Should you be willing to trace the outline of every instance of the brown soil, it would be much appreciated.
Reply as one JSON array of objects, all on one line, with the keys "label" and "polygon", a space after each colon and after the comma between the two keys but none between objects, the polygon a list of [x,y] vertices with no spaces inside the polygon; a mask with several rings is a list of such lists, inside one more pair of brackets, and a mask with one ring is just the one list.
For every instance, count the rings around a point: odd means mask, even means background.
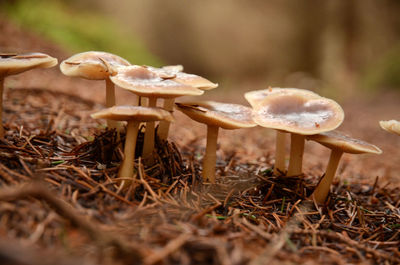
[{"label": "brown soil", "polygon": [[[341,130],[377,145],[385,152],[380,156],[345,155],[329,200],[323,207],[318,207],[305,200],[323,173],[329,154],[328,150],[314,143],[306,143],[304,177],[277,177],[271,175],[270,169],[273,164],[274,136],[273,131],[260,128],[232,131],[220,131],[217,170],[219,182],[216,186],[202,185],[200,175],[205,143],[205,128],[178,113],[171,129],[170,143],[157,143],[157,165],[145,168],[139,159],[137,163],[138,179],[127,191],[119,189],[115,177],[122,156],[115,133],[104,130],[103,124],[90,118],[89,113],[102,108],[103,84],[64,77],[56,68],[45,70],[36,70],[8,78],[6,84],[4,115],[7,139],[0,143],[0,263],[5,264],[315,264],[400,264],[400,187],[398,179],[400,172],[400,139],[379,129],[379,119],[400,119],[397,114],[400,94],[382,94],[373,99],[347,100],[341,103],[347,115]],[[51,43],[11,25],[4,18],[0,20],[0,48],[7,50],[47,52],[61,60],[69,55]],[[118,91],[119,103],[130,103],[136,98],[128,93]],[[209,93],[213,99],[226,101],[227,97],[217,91]],[[243,102],[242,96],[232,96],[232,101]]]}]

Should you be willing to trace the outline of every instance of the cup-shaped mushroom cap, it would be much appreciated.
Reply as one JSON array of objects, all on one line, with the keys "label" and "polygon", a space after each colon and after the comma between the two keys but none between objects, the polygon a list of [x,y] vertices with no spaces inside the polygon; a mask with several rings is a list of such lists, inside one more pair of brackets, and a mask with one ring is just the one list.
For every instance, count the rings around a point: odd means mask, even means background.
[{"label": "cup-shaped mushroom cap", "polygon": [[340,105],[333,100],[321,97],[313,93],[300,93],[292,91],[284,94],[275,93],[268,96],[258,105],[254,108],[253,115],[253,119],[258,125],[269,128],[276,129],[298,134],[307,135],[317,134],[322,132],[334,130],[341,124],[344,118],[344,112]]},{"label": "cup-shaped mushroom cap", "polygon": [[89,52],[78,53],[63,61],[60,65],[60,69],[62,73],[68,76],[73,76],[80,77],[92,80],[103,80],[108,78],[111,74],[111,68],[115,69],[121,66],[127,66],[131,64],[128,61],[116,55],[110,53],[97,51],[87,51]]},{"label": "cup-shaped mushroom cap", "polygon": [[178,66],[168,66],[160,68],[157,68],[149,66],[145,66],[146,68],[155,73],[160,77],[166,79],[171,79],[174,81],[197,88],[203,90],[210,90],[214,88],[218,87],[218,84],[212,82],[200,76],[194,74],[190,74],[182,72],[183,68],[179,68]]},{"label": "cup-shaped mushroom cap", "polygon": [[201,90],[191,86],[176,82],[171,79],[161,77],[157,74],[146,67],[132,65],[118,68],[118,73],[110,78],[113,83],[140,96],[149,97],[172,98],[188,95],[195,96],[205,93]]},{"label": "cup-shaped mushroom cap", "polygon": [[35,68],[49,68],[57,65],[58,61],[57,59],[50,56],[46,54],[40,53],[26,53],[20,54],[4,53],[0,53],[0,76],[5,76],[18,74],[25,71]]},{"label": "cup-shaped mushroom cap", "polygon": [[312,91],[303,89],[293,88],[279,88],[275,87],[275,88],[270,87],[270,88],[265,89],[246,92],[244,95],[245,98],[254,109],[257,105],[258,105],[268,96],[274,94],[278,94],[297,93],[301,93],[310,94],[314,95],[319,96],[319,95]]},{"label": "cup-shaped mushroom cap", "polygon": [[204,102],[184,103],[176,103],[176,105],[180,111],[181,111],[192,119],[201,123],[226,129],[234,129],[255,127],[256,125],[252,118],[252,109],[243,105],[222,103],[211,101],[202,101]]},{"label": "cup-shaped mushroom cap", "polygon": [[342,151],[346,153],[356,154],[369,153],[380,154],[382,153],[381,149],[376,146],[361,140],[353,138],[340,132],[336,131],[329,131],[331,132],[326,132],[315,135],[308,135],[306,139],[315,141],[331,149],[337,149]]},{"label": "cup-shaped mushroom cap", "polygon": [[379,123],[382,129],[383,129],[391,133],[393,133],[399,135],[400,135],[400,122],[396,120],[389,120],[387,121],[380,121]]},{"label": "cup-shaped mushroom cap", "polygon": [[129,106],[113,106],[113,107],[102,110],[91,115],[92,118],[99,119],[107,119],[119,121],[130,121],[130,120],[143,122],[164,120],[169,121],[173,121],[173,117],[171,113],[161,108],[155,107],[130,106]]}]

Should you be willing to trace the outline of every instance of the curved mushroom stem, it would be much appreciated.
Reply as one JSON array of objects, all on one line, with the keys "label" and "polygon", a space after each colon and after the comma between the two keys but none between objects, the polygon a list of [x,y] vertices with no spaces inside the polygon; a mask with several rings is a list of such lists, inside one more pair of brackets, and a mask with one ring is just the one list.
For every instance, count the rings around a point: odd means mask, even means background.
[{"label": "curved mushroom stem", "polygon": [[0,77],[0,138],[4,138],[4,130],[2,117],[3,109],[3,98],[4,82],[4,78],[2,77]]},{"label": "curved mushroom stem", "polygon": [[118,175],[119,178],[123,178],[125,183],[124,186],[130,181],[125,180],[127,179],[133,179],[134,163],[135,156],[136,140],[137,138],[139,125],[140,123],[136,121],[128,121],[127,128],[125,143],[124,150],[124,158],[119,170]]},{"label": "curved mushroom stem", "polygon": [[332,184],[338,165],[340,160],[343,153],[343,151],[335,149],[334,148],[331,152],[331,153],[325,174],[325,175],[317,186],[310,198],[314,198],[317,203],[320,204],[324,203],[328,194],[329,194],[331,184]]},{"label": "curved mushroom stem", "polygon": [[304,152],[305,136],[303,135],[291,133],[291,146],[290,155],[289,166],[287,175],[289,176],[293,176],[300,175],[302,172],[302,168],[303,154]]},{"label": "curved mushroom stem", "polygon": [[204,182],[208,181],[212,183],[215,183],[215,179],[216,157],[217,143],[218,133],[219,127],[215,126],[208,125],[207,128],[207,138],[206,151],[205,155],[203,159],[203,180]]},{"label": "curved mushroom stem", "polygon": [[[158,129],[158,135],[161,141],[162,140],[166,140],[168,136],[169,132],[170,122],[168,121],[160,121]],[[172,112],[173,110],[175,99],[173,98],[165,98],[163,108],[168,111]]]},{"label": "curved mushroom stem", "polygon": [[282,131],[277,130],[276,133],[276,144],[275,159],[274,174],[277,175],[281,174],[281,172],[285,172],[285,151],[286,137],[286,133]]},{"label": "curved mushroom stem", "polygon": [[[106,81],[106,107],[109,108],[115,105],[115,90],[114,83],[108,78],[104,81]],[[118,122],[116,121],[111,120],[107,120],[107,127],[111,129],[117,129],[118,126]]]},{"label": "curved mushroom stem", "polygon": [[[145,159],[149,159],[148,161],[151,165],[152,161],[152,153],[154,149],[155,131],[155,122],[153,121],[151,122],[147,122],[146,124],[146,128],[144,138],[143,148],[142,157]],[[156,107],[157,99],[158,98],[152,97],[150,99],[149,97],[149,102],[148,107]]]}]

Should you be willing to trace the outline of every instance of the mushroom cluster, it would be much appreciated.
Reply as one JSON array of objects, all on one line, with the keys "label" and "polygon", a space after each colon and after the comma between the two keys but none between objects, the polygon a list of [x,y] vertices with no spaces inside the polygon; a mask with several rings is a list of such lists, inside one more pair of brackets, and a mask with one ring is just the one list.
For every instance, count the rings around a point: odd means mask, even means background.
[{"label": "mushroom cluster", "polygon": [[[90,51],[77,54],[63,61],[60,65],[61,72],[68,76],[73,76],[93,80],[106,80],[106,108],[91,115],[96,119],[106,119],[109,128],[118,129],[118,120],[127,122],[124,149],[124,156],[119,169],[118,177],[123,187],[132,182],[135,177],[135,151],[140,123],[145,122],[145,134],[141,156],[148,164],[152,164],[155,145],[156,122],[158,122],[158,136],[162,141],[167,139],[174,106],[190,118],[207,126],[207,142],[205,154],[203,158],[203,182],[215,183],[217,141],[219,128],[230,130],[260,126],[276,130],[276,151],[274,171],[275,175],[301,176],[305,139],[315,141],[331,149],[331,153],[325,174],[310,197],[318,203],[324,203],[327,197],[341,157],[345,153],[357,154],[368,153],[379,154],[383,152],[376,146],[335,131],[344,120],[344,111],[338,103],[331,99],[323,97],[312,91],[294,88],[272,88],[247,92],[244,96],[252,107],[235,104],[210,101],[203,101],[184,103],[175,103],[175,98],[183,96],[200,96],[206,91],[217,87],[219,85],[200,76],[183,72],[183,66],[177,65],[158,67],[134,65],[123,58],[108,52]],[[57,59],[41,53],[9,54],[0,52],[0,121],[2,112],[2,96],[5,77],[35,68],[48,68],[57,65]],[[139,103],[126,106],[118,106],[115,97],[115,85],[139,96]],[[379,122],[382,128],[392,133],[400,134],[400,122],[393,120]],[[288,170],[285,165],[286,153],[286,137],[289,133],[291,138]],[[0,125],[0,138],[4,138],[4,128]],[[157,107],[157,99],[163,99],[162,106]],[[143,104],[142,97],[147,99],[147,104]]]},{"label": "mushroom cluster", "polygon": [[[322,144],[332,150],[331,154],[325,174],[317,186],[311,197],[318,203],[323,203],[327,197],[341,157],[343,153],[348,153],[357,154],[368,153],[381,154],[382,152],[378,147],[360,140],[353,138],[333,130],[339,127],[344,119],[344,113],[339,104],[332,100],[322,97],[311,91],[293,88],[270,88],[263,90],[259,90],[247,92],[244,96],[253,108],[253,119],[260,126],[277,130],[276,145],[276,154],[274,174],[285,174],[285,133],[291,133],[291,139],[290,154],[289,165],[287,175],[292,176],[297,176],[302,174],[302,167],[305,139],[312,140]],[[395,126],[392,121],[389,128],[394,128]]]},{"label": "mushroom cluster", "polygon": [[[158,137],[162,140],[166,140],[168,136],[169,124],[173,120],[172,114],[175,98],[183,96],[198,96],[203,94],[205,90],[213,89],[218,85],[200,76],[183,72],[183,67],[179,65],[159,68],[148,66],[133,65],[126,60],[116,55],[107,52],[91,51],[74,55],[61,63],[60,68],[65,75],[80,77],[93,80],[106,80],[106,109],[93,114],[92,117],[98,119],[106,119],[109,129],[117,128],[117,121],[127,121],[126,137],[124,149],[124,157],[118,174],[120,179],[125,183],[134,178],[134,165],[136,140],[140,123],[145,121],[145,134],[141,156],[147,164],[154,164],[153,154],[155,142],[155,122],[159,121]],[[136,94],[139,98],[137,105],[127,106],[116,106],[114,85]],[[157,99],[164,99],[163,107],[157,107]],[[147,98],[148,104],[143,104],[142,98]]]}]

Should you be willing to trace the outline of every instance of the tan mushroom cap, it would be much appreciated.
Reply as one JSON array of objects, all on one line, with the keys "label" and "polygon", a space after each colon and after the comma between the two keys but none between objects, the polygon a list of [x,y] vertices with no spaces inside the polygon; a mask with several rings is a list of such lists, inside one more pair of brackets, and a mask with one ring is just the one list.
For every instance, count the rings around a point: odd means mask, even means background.
[{"label": "tan mushroom cap", "polygon": [[393,133],[399,135],[400,135],[400,122],[396,120],[389,120],[387,121],[380,121],[379,123],[382,129],[383,129],[391,133]]},{"label": "tan mushroom cap", "polygon": [[25,53],[21,54],[5,53],[0,53],[0,76],[5,76],[18,74],[25,71],[35,68],[49,68],[57,65],[58,61],[57,59],[50,56],[46,54],[40,53]]},{"label": "tan mushroom cap", "polygon": [[270,95],[280,93],[278,94],[299,93],[311,94],[314,95],[319,96],[319,95],[312,91],[303,89],[293,88],[283,88],[273,87],[275,88],[270,87],[270,88],[259,90],[250,91],[245,93],[244,96],[245,98],[253,108],[260,104],[266,97]]},{"label": "tan mushroom cap", "polygon": [[145,66],[146,68],[155,73],[162,78],[168,79],[172,79],[174,81],[197,88],[203,90],[210,90],[214,88],[218,87],[218,84],[212,82],[200,76],[194,74],[190,74],[182,72],[183,69],[178,66],[168,66],[160,68],[157,68],[149,66]]},{"label": "tan mushroom cap", "polygon": [[97,119],[107,119],[121,121],[131,121],[129,120],[136,121],[157,121],[162,120],[173,121],[173,117],[170,112],[157,107],[128,106],[113,106],[113,107],[102,110],[91,115],[92,118]]},{"label": "tan mushroom cap", "polygon": [[174,98],[187,95],[196,96],[201,95],[205,92],[194,87],[176,82],[171,79],[162,78],[154,72],[150,71],[147,67],[132,65],[118,68],[118,73],[110,78],[113,83],[140,96],[149,97]]},{"label": "tan mushroom cap", "polygon": [[344,112],[340,105],[333,100],[321,97],[316,94],[291,91],[287,93],[283,94],[274,93],[266,97],[260,104],[256,106],[253,112],[253,119],[258,125],[269,128],[276,129],[298,134],[307,135],[317,134],[322,132],[334,130],[341,124],[344,118]]},{"label": "tan mushroom cap", "polygon": [[336,131],[329,131],[331,132],[326,132],[314,135],[307,136],[307,139],[315,141],[331,149],[338,149],[346,153],[356,154],[369,153],[380,154],[383,152],[376,146],[361,140],[353,138],[340,132]]},{"label": "tan mushroom cap", "polygon": [[60,69],[62,73],[68,76],[73,76],[80,77],[92,80],[102,80],[106,79],[111,75],[109,67],[116,68],[122,66],[127,66],[131,64],[128,61],[116,55],[110,53],[97,51],[87,51],[89,52],[78,53],[63,61],[60,65]]},{"label": "tan mushroom cap", "polygon": [[217,126],[226,129],[234,129],[255,127],[257,124],[253,121],[252,116],[252,109],[243,105],[222,103],[211,101],[202,101],[204,102],[184,103],[176,103],[176,105],[180,111],[181,111],[192,119],[201,123],[213,126]]}]

